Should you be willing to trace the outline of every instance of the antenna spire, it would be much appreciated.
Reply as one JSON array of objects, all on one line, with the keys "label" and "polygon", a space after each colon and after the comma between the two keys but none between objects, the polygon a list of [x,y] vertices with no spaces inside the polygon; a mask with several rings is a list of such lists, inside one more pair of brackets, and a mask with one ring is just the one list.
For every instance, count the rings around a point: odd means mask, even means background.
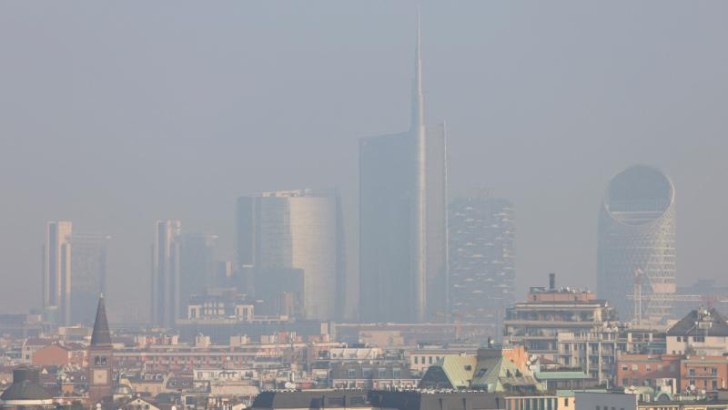
[{"label": "antenna spire", "polygon": [[428,274],[427,269],[427,217],[426,208],[427,188],[426,173],[427,169],[426,158],[426,134],[424,114],[424,101],[422,81],[422,67],[420,10],[418,6],[417,13],[417,41],[415,59],[415,75],[413,89],[413,107],[411,131],[415,138],[416,158],[416,191],[415,206],[416,218],[413,242],[413,262],[415,280],[413,292],[415,296],[415,317],[417,321],[422,322],[426,319]]},{"label": "antenna spire", "polygon": [[417,9],[416,46],[415,55],[415,74],[413,88],[412,127],[412,131],[419,133],[421,128],[424,128],[424,98],[422,76],[422,51],[421,28],[421,15],[419,5]]}]

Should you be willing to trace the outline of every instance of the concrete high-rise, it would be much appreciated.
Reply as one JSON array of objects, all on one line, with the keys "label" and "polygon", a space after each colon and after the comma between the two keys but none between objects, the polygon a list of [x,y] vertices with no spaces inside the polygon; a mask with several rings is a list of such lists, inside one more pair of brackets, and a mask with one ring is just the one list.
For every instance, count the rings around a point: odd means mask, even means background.
[{"label": "concrete high-rise", "polygon": [[[295,276],[295,272],[303,272],[303,290],[300,296],[303,316],[308,319],[328,320],[340,317],[343,307],[342,283],[344,279],[343,231],[340,201],[337,194],[333,192],[305,190],[294,190],[263,193],[239,197],[237,205],[238,264],[241,271],[246,271],[255,278],[246,281],[246,292],[254,294],[263,288],[270,289],[270,283],[258,284],[267,276],[276,278]],[[288,292],[287,283],[280,283],[280,293]]]},{"label": "concrete high-rise", "polygon": [[508,200],[490,197],[486,193],[473,196],[455,199],[449,206],[449,223],[450,303],[452,319],[468,323],[493,323],[496,338],[501,332],[503,319],[506,309],[515,302],[514,292],[515,270],[515,238],[514,211],[512,203]]},{"label": "concrete high-rise", "polygon": [[111,238],[107,235],[74,232],[71,236],[70,242],[72,247],[71,264],[72,277],[71,284],[71,323],[92,324],[94,319],[94,313],[92,308],[96,302],[100,292],[106,292],[107,262],[108,244]]},{"label": "concrete high-rise", "polygon": [[359,317],[361,321],[419,322],[447,317],[448,307],[446,200],[447,195],[446,162],[446,136],[444,124],[432,127],[425,126],[422,74],[421,42],[418,24],[415,71],[413,90],[411,127],[407,132],[373,137],[361,138],[359,148],[359,227],[360,231],[359,252]]},{"label": "concrete high-rise", "polygon": [[58,324],[71,324],[71,282],[72,278],[71,261],[72,244],[71,246],[72,223],[68,221],[55,221],[47,223],[46,238],[44,249],[43,296],[43,309],[47,319]]},{"label": "concrete high-rise", "polygon": [[675,201],[675,190],[673,184],[665,174],[655,168],[639,165],[628,168],[615,176],[609,183],[600,212],[599,222],[597,287],[598,295],[616,307],[622,320],[655,323],[663,322],[670,316],[671,300],[676,290]]},{"label": "concrete high-rise", "polygon": [[179,305],[179,314],[186,318],[187,305],[193,295],[200,295],[204,293],[208,287],[214,284],[217,271],[217,264],[215,258],[215,249],[217,236],[213,235],[197,233],[190,233],[181,235],[180,246],[180,254]]},{"label": "concrete high-rise", "polygon": [[176,320],[179,316],[180,298],[180,246],[181,222],[173,220],[159,221],[155,224],[155,242],[153,246],[151,300],[151,320],[153,325],[169,328],[174,326]]}]

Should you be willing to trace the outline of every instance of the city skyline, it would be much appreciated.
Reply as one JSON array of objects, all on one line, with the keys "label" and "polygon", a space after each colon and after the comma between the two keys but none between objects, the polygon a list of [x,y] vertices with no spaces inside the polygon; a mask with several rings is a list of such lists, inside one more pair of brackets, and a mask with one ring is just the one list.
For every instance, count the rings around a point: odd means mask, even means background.
[{"label": "city skyline", "polygon": [[32,2],[0,1],[0,262],[0,410],[349,410],[728,410],[728,278],[722,257],[728,242],[728,188],[728,53],[728,2],[669,0],[590,2],[571,0],[506,2],[414,0],[214,1]]},{"label": "city skyline", "polygon": [[[413,5],[357,5],[356,15],[330,2],[288,13],[272,5],[250,10],[230,5],[227,13],[185,5],[171,22],[140,16],[138,5],[120,5],[114,14],[92,6],[82,18],[71,9],[37,9],[26,5],[4,4],[2,16],[19,16],[0,25],[4,39],[26,38],[23,46],[8,43],[7,102],[3,115],[3,185],[9,194],[2,207],[5,225],[2,248],[10,282],[0,303],[9,311],[39,306],[40,270],[38,251],[46,220],[64,220],[114,236],[115,253],[109,258],[110,302],[125,300],[144,307],[147,297],[137,299],[128,283],[148,283],[149,225],[167,216],[182,220],[190,231],[217,233],[224,258],[232,259],[235,234],[230,222],[235,198],[242,193],[301,186],[341,187],[348,230],[355,233],[355,158],[357,137],[405,128],[411,75]],[[665,170],[680,188],[679,269],[724,282],[719,257],[726,223],[719,216],[727,201],[718,185],[726,172],[722,83],[725,61],[717,52],[726,29],[717,18],[726,6],[712,5],[694,9],[668,1],[655,15],[647,5],[629,5],[627,10],[611,5],[554,5],[537,17],[521,6],[468,4],[459,8],[425,2],[422,8],[425,31],[428,101],[432,112],[448,119],[451,191],[455,197],[476,186],[488,186],[517,205],[519,219],[519,277],[516,286],[522,290],[539,272],[556,271],[568,284],[595,286],[596,212],[609,177],[632,164],[647,163]],[[272,30],[246,16],[263,15],[284,24]],[[112,24],[119,16],[124,24],[135,24],[145,41]],[[65,44],[76,44],[78,53],[62,59]],[[269,36],[272,43],[258,48],[250,39]],[[296,65],[306,55],[327,56]],[[559,18],[573,11],[580,18],[566,21]],[[60,24],[67,17],[79,24]],[[359,20],[377,21],[376,28]]]}]

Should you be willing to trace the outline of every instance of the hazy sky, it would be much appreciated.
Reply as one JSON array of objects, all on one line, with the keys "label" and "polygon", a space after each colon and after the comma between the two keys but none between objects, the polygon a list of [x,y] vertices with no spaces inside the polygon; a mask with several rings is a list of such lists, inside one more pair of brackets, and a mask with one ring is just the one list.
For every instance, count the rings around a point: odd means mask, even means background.
[{"label": "hazy sky", "polygon": [[[41,251],[46,220],[72,219],[75,229],[112,234],[109,299],[111,316],[147,314],[149,253],[155,219],[180,218],[185,231],[220,234],[221,254],[233,257],[235,199],[238,195],[262,190],[339,187],[347,203],[347,221],[356,221],[357,137],[403,131],[409,123],[416,1],[134,1],[112,2],[84,1],[44,2],[22,0],[0,2],[0,263],[0,310],[20,311],[40,304]],[[448,121],[451,197],[482,187],[515,202],[517,215],[517,279],[520,295],[528,284],[546,284],[546,272],[557,272],[562,285],[595,286],[597,212],[608,178],[634,162],[662,167],[676,183],[679,284],[690,283],[694,278],[726,276],[728,185],[728,2],[719,1],[576,1],[422,2],[426,101],[429,121]]]}]

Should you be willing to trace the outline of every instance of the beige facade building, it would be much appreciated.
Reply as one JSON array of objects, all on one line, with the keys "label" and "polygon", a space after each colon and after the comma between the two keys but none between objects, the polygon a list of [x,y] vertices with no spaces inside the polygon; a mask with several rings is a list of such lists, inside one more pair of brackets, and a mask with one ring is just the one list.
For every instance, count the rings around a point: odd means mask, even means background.
[{"label": "beige facade building", "polygon": [[43,300],[44,313],[50,321],[60,324],[70,324],[71,318],[71,247],[72,223],[68,221],[53,221],[47,223],[46,239],[44,250]]},{"label": "beige facade building", "polygon": [[[248,266],[261,283],[252,282],[248,292],[260,298],[263,287],[271,288],[269,281],[276,273],[297,270],[302,271],[302,288],[299,296],[302,307],[302,315],[307,319],[329,320],[338,317],[342,311],[344,272],[343,232],[338,195],[334,192],[302,190],[268,192],[240,197],[238,201],[238,257],[240,266]],[[278,291],[271,289],[269,297],[295,290],[285,288],[288,284],[280,283]]]}]

